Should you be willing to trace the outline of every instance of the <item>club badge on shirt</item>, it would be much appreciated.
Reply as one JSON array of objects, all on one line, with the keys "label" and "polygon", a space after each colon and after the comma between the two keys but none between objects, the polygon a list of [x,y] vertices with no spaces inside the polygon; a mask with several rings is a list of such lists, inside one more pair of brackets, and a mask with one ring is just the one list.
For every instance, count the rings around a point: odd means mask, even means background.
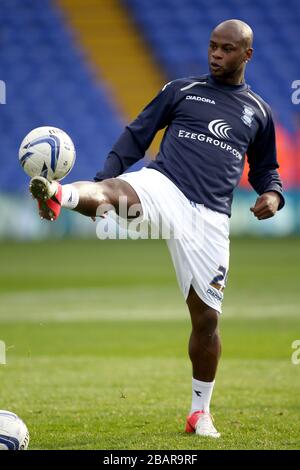
[{"label": "club badge on shirt", "polygon": [[255,112],[253,108],[249,106],[245,105],[244,106],[243,113],[241,117],[241,120],[249,127],[251,127],[253,120],[253,119]]}]

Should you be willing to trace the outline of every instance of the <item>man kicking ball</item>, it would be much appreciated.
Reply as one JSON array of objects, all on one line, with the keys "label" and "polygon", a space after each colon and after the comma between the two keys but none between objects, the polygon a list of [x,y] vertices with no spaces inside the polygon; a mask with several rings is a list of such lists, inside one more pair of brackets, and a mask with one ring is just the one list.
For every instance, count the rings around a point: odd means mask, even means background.
[{"label": "man kicking ball", "polygon": [[[191,316],[192,330],[189,343],[189,354],[192,364],[192,402],[186,425],[186,432],[194,432],[201,436],[219,437],[210,414],[210,405],[221,348],[218,326],[218,322],[229,265],[229,220],[234,187],[238,185],[243,170],[246,153],[249,161],[249,181],[259,196],[251,210],[256,218],[260,220],[272,217],[284,204],[281,181],[277,171],[274,124],[269,106],[244,82],[245,68],[253,53],[252,45],[253,35],[251,28],[244,22],[237,20],[228,20],[220,24],[212,31],[208,53],[210,74],[197,77],[179,79],[166,84],[158,95],[124,131],[108,156],[103,170],[96,175],[94,182],[78,182],[66,185],[48,181],[41,176],[31,179],[30,192],[38,200],[41,217],[54,221],[59,215],[61,207],[69,208],[87,216],[103,215],[103,207],[112,206],[119,214],[121,201],[127,200],[128,216],[132,206],[140,207],[141,218],[156,227],[161,220],[169,225],[171,219],[173,230],[179,229],[180,235],[167,240],[179,284],[185,298]],[[132,164],[142,158],[150,145],[157,131],[166,128],[156,160],[140,171],[123,174]],[[191,220],[197,223],[184,223]]]}]

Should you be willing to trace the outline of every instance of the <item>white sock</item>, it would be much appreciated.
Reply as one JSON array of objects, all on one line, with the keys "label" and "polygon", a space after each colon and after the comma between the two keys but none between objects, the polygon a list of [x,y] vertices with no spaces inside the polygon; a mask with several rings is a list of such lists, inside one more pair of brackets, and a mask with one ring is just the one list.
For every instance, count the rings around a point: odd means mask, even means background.
[{"label": "white sock", "polygon": [[198,410],[203,411],[209,413],[210,409],[210,403],[215,381],[211,382],[205,382],[192,378],[192,400],[191,413]]},{"label": "white sock", "polygon": [[65,208],[73,209],[76,208],[79,202],[79,192],[77,188],[73,185],[72,184],[62,185],[62,197],[61,206]]}]

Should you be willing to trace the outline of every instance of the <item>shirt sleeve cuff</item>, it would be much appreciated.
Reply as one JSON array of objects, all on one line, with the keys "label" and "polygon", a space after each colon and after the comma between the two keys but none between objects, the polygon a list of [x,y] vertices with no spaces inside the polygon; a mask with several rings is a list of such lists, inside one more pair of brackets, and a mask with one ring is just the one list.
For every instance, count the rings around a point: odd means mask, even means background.
[{"label": "shirt sleeve cuff", "polygon": [[266,191],[265,192],[265,193],[270,192],[276,192],[280,197],[280,202],[278,208],[278,210],[280,210],[284,207],[285,203],[285,199],[282,193],[282,192],[277,189],[276,189],[271,188]]}]

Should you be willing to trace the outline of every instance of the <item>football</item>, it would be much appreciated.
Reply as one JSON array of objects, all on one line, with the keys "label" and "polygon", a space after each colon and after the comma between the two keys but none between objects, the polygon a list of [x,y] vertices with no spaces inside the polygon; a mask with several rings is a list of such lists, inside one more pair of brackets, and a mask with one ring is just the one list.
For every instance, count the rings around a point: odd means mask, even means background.
[{"label": "football", "polygon": [[0,450],[27,450],[29,443],[29,433],[27,427],[23,421],[15,414],[9,411],[4,410],[0,410]]},{"label": "football", "polygon": [[47,126],[42,126],[34,129],[26,135],[21,144],[19,150],[19,160],[24,170],[30,177],[38,176],[42,176],[50,180],[61,180],[70,172],[75,162],[76,154],[74,145],[68,134],[62,130],[58,128]]}]

